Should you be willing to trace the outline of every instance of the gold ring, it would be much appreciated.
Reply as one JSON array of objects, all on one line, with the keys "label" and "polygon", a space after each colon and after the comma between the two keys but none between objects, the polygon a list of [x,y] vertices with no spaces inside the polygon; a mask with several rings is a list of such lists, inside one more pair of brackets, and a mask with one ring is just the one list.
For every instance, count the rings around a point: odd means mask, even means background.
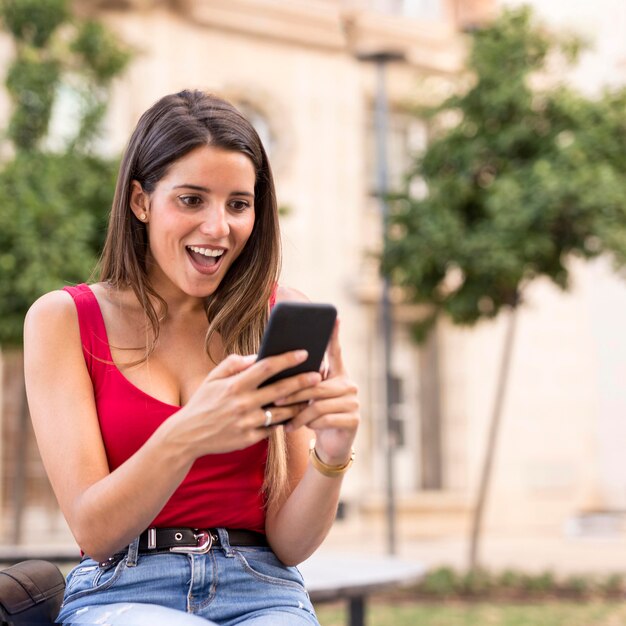
[{"label": "gold ring", "polygon": [[269,427],[272,423],[273,417],[272,412],[269,410],[265,410],[264,414],[265,416],[265,421],[263,425],[265,428]]}]

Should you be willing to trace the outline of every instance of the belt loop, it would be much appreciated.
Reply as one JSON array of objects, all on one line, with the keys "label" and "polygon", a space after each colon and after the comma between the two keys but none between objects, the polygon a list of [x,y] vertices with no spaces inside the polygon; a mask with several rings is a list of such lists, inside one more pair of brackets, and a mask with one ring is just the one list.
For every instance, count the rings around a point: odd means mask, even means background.
[{"label": "belt loop", "polygon": [[229,557],[234,555],[234,551],[230,544],[230,541],[228,531],[224,528],[216,528],[220,541],[220,547],[223,549],[225,556]]},{"label": "belt loop", "polygon": [[127,563],[126,563],[128,567],[134,567],[137,565],[138,557],[138,553],[140,537],[138,536],[131,542],[129,546],[127,559]]}]

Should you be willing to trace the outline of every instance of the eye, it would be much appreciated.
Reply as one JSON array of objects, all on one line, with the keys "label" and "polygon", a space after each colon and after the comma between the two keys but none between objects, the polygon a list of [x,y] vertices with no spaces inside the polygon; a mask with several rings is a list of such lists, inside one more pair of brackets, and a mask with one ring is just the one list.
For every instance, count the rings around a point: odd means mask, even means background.
[{"label": "eye", "polygon": [[242,212],[249,208],[250,208],[250,202],[249,202],[245,200],[233,200],[231,201],[230,201],[229,205],[234,211],[238,212]]},{"label": "eye", "polygon": [[202,197],[195,195],[180,195],[179,200],[186,206],[191,207],[195,207],[199,206],[202,202]]}]

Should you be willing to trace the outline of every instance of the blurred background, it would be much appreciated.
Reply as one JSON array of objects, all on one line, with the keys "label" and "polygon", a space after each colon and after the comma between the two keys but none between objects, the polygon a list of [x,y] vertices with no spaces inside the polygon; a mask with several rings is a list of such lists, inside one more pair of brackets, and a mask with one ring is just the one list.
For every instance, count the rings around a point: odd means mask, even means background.
[{"label": "blurred background", "polygon": [[[426,200],[446,167],[462,168],[463,153],[441,139],[458,128],[471,103],[456,102],[443,112],[432,108],[476,86],[477,65],[468,65],[477,35],[497,24],[506,10],[525,25],[530,13],[514,13],[521,3],[510,0],[76,0],[72,3],[31,1],[26,17],[49,22],[55,5],[67,11],[38,42],[32,37],[43,28],[19,22],[12,2],[5,2],[0,62],[7,84],[0,92],[3,173],[0,182],[0,326],[4,325],[0,363],[0,541],[7,545],[73,545],[73,541],[51,493],[25,413],[20,338],[22,313],[38,293],[89,278],[103,230],[117,159],[140,114],[162,95],[185,88],[202,88],[232,100],[251,120],[263,139],[273,165],[282,220],[284,255],[283,283],[302,289],[311,299],[337,304],[349,371],[360,386],[363,420],[356,447],[359,457],[346,480],[338,519],[323,549],[392,553],[433,566],[467,567],[472,529],[481,533],[480,563],[487,567],[589,571],[626,571],[626,327],[626,283],[620,265],[625,257],[624,182],[617,175],[626,147],[624,100],[604,94],[626,86],[626,5],[620,0],[531,2],[542,38],[569,41],[569,56],[550,56],[531,78],[533,90],[567,89],[569,106],[556,107],[562,127],[554,137],[537,127],[523,131],[562,150],[586,140],[585,132],[606,122],[606,154],[584,149],[556,174],[538,175],[561,158],[534,146],[518,158],[533,176],[511,187],[488,188],[507,167],[481,162],[472,207],[480,212],[481,229],[495,214],[508,225],[515,223],[515,207],[529,206],[547,190],[568,208],[567,242],[550,240],[558,267],[543,265],[530,253],[513,261],[502,255],[543,232],[538,218],[515,231],[499,254],[512,268],[507,298],[496,292],[500,274],[488,277],[464,314],[450,297],[469,284],[473,270],[459,260],[489,259],[489,246],[460,251],[446,243],[434,258],[436,236],[408,248],[411,216],[438,209]],[[491,58],[492,94],[507,82],[509,56]],[[467,162],[495,148],[477,126],[462,145],[482,145]],[[433,267],[411,273],[412,263],[433,256]],[[381,279],[380,255],[389,245],[389,263]],[[454,241],[470,241],[471,219]],[[493,136],[503,137],[510,119],[505,116]],[[437,141],[445,166],[427,149]],[[470,210],[450,193],[450,206]],[[505,96],[523,107],[525,94]],[[484,496],[478,526],[476,516],[479,494]],[[38,126],[32,121],[43,113],[50,121]],[[512,32],[516,22],[510,17],[502,32]],[[535,211],[547,215],[548,198]],[[572,44],[574,34],[587,44]],[[37,10],[51,4],[50,15]]]}]

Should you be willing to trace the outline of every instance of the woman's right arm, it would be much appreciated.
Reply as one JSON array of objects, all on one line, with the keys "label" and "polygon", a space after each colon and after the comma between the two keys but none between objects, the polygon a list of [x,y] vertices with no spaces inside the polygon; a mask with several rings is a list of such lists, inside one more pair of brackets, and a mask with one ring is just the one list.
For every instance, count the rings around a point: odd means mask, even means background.
[{"label": "woman's right arm", "polygon": [[103,560],[128,543],[148,526],[186,475],[193,461],[189,454],[156,434],[130,459],[110,474],[97,416],[93,389],[82,351],[76,308],[69,294],[58,291],[43,296],[29,309],[24,326],[24,353],[26,386],[31,417],[43,462],[62,511],[81,549],[95,560]]},{"label": "woman's right arm", "polygon": [[76,309],[69,293],[58,291],[43,296],[29,309],[24,326],[24,353],[26,386],[31,417],[43,462],[62,511],[78,544],[85,553],[101,562],[127,545],[151,523],[180,484],[196,458],[202,455],[244,448],[266,437],[267,431],[258,427],[264,422],[262,405],[288,394],[294,389],[311,386],[320,381],[311,375],[301,375],[257,391],[258,382],[304,358],[291,353],[252,364],[254,359],[237,356],[228,357],[212,371],[186,406],[164,422],[140,449],[122,465],[110,473],[99,426],[92,384],[83,355]]}]

